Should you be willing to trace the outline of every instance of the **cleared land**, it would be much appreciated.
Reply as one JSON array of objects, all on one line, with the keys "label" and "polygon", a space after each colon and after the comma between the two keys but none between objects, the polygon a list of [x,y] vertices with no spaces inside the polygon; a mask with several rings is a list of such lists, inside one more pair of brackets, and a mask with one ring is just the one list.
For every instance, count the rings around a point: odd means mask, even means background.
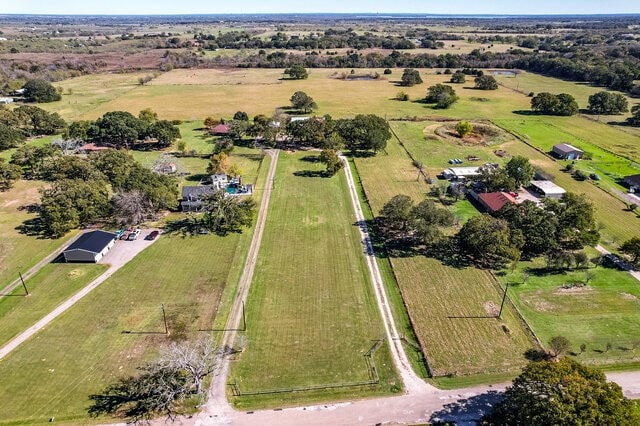
[{"label": "cleared land", "polygon": [[[384,331],[369,280],[353,216],[344,173],[331,178],[317,176],[324,166],[307,160],[317,153],[288,154],[283,152],[280,156],[260,253],[246,308],[248,346],[232,369],[229,379],[236,380],[241,392],[250,392],[325,385],[337,385],[370,380],[365,355],[376,341],[384,337]],[[374,356],[382,385],[300,394],[283,394],[235,398],[231,401],[239,408],[288,403],[292,401],[326,399],[387,392],[397,380],[387,348],[384,344]]]},{"label": "cleared land", "polygon": [[[620,270],[602,267],[574,271],[558,274],[545,274],[543,270],[544,263],[541,259],[535,262],[523,262],[519,270],[501,277],[501,282],[511,284],[509,294],[535,330],[541,340],[545,343],[552,337],[560,335],[568,338],[572,344],[572,351],[577,360],[590,364],[607,366],[636,363],[640,363],[640,337],[637,332],[640,327],[640,312],[638,308],[640,297],[640,287],[638,281],[628,273]],[[585,283],[588,274],[592,274],[591,278],[586,287],[562,288],[575,283]],[[522,270],[528,270],[530,275],[527,279],[526,284],[522,284]],[[587,345],[583,353],[579,347],[583,344]]]}]

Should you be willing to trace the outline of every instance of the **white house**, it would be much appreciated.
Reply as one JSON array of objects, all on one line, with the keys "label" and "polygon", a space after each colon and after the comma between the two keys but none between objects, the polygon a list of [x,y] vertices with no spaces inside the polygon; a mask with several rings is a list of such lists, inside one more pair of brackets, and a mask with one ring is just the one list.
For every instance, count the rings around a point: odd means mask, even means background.
[{"label": "white house", "polygon": [[216,174],[211,176],[212,182],[212,187],[217,190],[222,189],[226,189],[229,183],[228,176],[225,174]]}]

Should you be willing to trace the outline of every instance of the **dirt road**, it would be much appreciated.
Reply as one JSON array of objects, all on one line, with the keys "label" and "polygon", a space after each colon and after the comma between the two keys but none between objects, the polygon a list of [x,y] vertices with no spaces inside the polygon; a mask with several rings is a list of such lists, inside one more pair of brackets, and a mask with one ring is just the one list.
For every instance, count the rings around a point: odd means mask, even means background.
[{"label": "dirt road", "polygon": [[157,240],[145,240],[144,237],[155,229],[149,229],[144,231],[136,241],[117,241],[114,247],[101,259],[99,263],[111,265],[106,271],[90,283],[57,307],[43,318],[10,341],[4,346],[0,348],[0,360],[39,331],[110,277],[121,267],[143,250]]}]

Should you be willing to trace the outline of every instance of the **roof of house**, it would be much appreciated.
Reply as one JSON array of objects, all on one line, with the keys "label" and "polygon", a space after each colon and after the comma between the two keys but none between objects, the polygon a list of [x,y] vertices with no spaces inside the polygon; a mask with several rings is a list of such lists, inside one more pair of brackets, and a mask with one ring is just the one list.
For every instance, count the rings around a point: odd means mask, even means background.
[{"label": "roof of house", "polygon": [[566,190],[552,182],[547,180],[535,180],[531,182],[531,185],[537,188],[545,194],[549,195],[550,194],[562,194],[566,193]]},{"label": "roof of house", "polygon": [[569,144],[563,143],[552,146],[555,152],[561,152],[559,153],[567,154],[573,152],[580,152],[582,153],[583,151]]},{"label": "roof of house", "polygon": [[446,172],[450,172],[450,174],[458,176],[472,176],[479,175],[480,173],[480,167],[474,166],[476,167],[453,167],[446,170],[444,171]]},{"label": "roof of house", "polygon": [[103,146],[97,146],[96,144],[92,143],[88,143],[81,146],[80,149],[86,151],[99,151],[106,150],[110,149],[110,148]]},{"label": "roof of house", "polygon": [[230,130],[230,126],[225,124],[219,124],[212,128],[212,133],[217,134],[225,134],[229,133]]},{"label": "roof of house", "polygon": [[478,198],[490,212],[495,212],[500,210],[505,204],[510,203],[516,203],[516,199],[507,193],[501,192],[493,192],[491,193],[482,193],[478,194]]},{"label": "roof of house", "polygon": [[190,197],[194,197],[199,198],[200,196],[209,194],[213,192],[213,188],[210,186],[183,186],[181,192],[182,198],[186,200]]},{"label": "roof of house", "polygon": [[224,174],[217,174],[211,175],[212,182],[213,181],[226,181],[228,180],[228,176],[227,175],[223,173]]},{"label": "roof of house", "polygon": [[65,249],[64,252],[75,250],[81,250],[91,252],[96,254],[102,252],[107,245],[116,238],[116,233],[100,230],[94,230],[83,234]]},{"label": "roof of house", "polygon": [[635,174],[637,175],[631,175],[627,176],[622,180],[629,185],[636,186],[640,186],[640,174]]}]

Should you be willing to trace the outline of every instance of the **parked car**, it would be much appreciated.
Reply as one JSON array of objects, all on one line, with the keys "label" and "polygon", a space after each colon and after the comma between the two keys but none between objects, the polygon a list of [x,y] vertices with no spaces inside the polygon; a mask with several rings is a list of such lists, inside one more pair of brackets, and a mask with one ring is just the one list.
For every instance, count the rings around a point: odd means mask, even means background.
[{"label": "parked car", "polygon": [[159,235],[159,231],[155,230],[153,231],[147,235],[145,239],[148,240],[152,241],[156,239],[158,236]]},{"label": "parked car", "polygon": [[127,238],[127,241],[133,241],[137,239],[139,235],[134,232],[133,232],[129,234]]},{"label": "parked car", "polygon": [[590,176],[591,179],[597,181],[599,181],[601,179],[599,175],[595,173],[591,173]]}]

